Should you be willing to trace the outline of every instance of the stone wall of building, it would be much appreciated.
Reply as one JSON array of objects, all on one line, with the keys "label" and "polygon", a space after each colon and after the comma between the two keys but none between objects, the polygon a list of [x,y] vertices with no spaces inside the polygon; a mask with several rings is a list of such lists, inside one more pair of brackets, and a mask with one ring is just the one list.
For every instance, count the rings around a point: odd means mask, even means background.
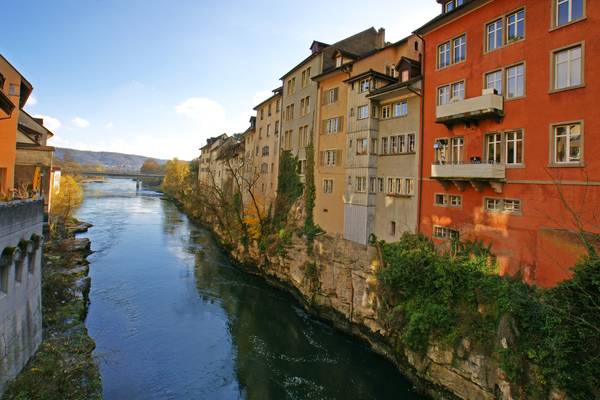
[{"label": "stone wall of building", "polygon": [[0,370],[0,394],[4,391],[6,383],[16,377],[21,370],[36,351],[42,340],[41,275],[43,212],[43,200],[0,203]]}]

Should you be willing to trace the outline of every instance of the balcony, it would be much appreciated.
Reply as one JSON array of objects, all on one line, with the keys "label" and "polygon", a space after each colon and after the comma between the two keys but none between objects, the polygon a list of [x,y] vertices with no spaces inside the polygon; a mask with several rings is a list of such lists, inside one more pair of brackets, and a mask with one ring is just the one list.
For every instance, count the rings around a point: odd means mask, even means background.
[{"label": "balcony", "polygon": [[446,188],[451,184],[457,187],[460,191],[464,191],[469,183],[478,192],[482,191],[488,184],[496,193],[501,193],[506,173],[506,168],[504,164],[470,163],[460,163],[456,164],[433,164],[431,168],[431,178],[437,180]]},{"label": "balcony", "polygon": [[494,89],[484,89],[483,95],[463,100],[452,101],[447,104],[437,106],[436,111],[436,122],[444,124],[447,126],[462,122],[468,124],[485,119],[494,119],[499,120],[504,117],[503,100],[503,96],[496,94]]}]

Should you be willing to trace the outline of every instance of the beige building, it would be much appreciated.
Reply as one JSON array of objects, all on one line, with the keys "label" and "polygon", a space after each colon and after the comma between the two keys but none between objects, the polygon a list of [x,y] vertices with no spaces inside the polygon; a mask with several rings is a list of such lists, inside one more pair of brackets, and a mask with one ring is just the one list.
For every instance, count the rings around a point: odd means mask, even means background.
[{"label": "beige building", "polygon": [[255,107],[254,128],[247,131],[244,136],[245,144],[245,179],[251,188],[263,212],[267,211],[275,198],[277,186],[279,159],[279,139],[281,124],[282,87],[273,90],[273,95]]},{"label": "beige building", "polygon": [[315,114],[318,85],[311,78],[325,71],[335,68],[337,59],[333,57],[334,52],[339,49],[349,54],[360,55],[384,46],[385,37],[383,28],[378,31],[373,27],[330,45],[315,40],[310,47],[311,54],[282,77],[282,105],[281,148],[285,150],[290,150],[294,156],[298,157],[300,175],[304,176],[306,169],[306,156],[305,147],[312,141],[315,130]]},{"label": "beige building", "polygon": [[200,184],[208,186],[220,186],[223,181],[222,171],[218,170],[217,165],[219,150],[228,138],[227,134],[222,134],[222,135],[208,139],[206,144],[201,149],[201,154],[199,158],[199,172],[198,177]]},{"label": "beige building", "polygon": [[422,87],[421,82],[421,67],[418,61],[403,57],[397,67],[399,81],[371,92],[368,96],[372,107],[379,110],[378,137],[375,176],[369,176],[369,194],[374,197],[375,213],[373,232],[378,238],[391,242],[399,239],[403,232],[417,232],[419,205],[419,153],[421,144],[420,125],[420,111]]},{"label": "beige building", "polygon": [[[416,73],[413,67],[419,65],[402,60],[420,60],[421,42],[415,35],[371,51],[361,56],[339,49],[333,53],[334,67],[313,78],[318,84],[319,105],[318,109],[319,131],[316,141],[318,156],[316,175],[317,193],[315,207],[315,222],[330,234],[341,234],[345,239],[366,245],[372,233],[391,241],[405,230],[415,231],[417,212],[417,159],[415,155],[418,140],[420,103],[413,86],[407,88],[402,85],[402,79],[410,80]],[[369,96],[387,88],[394,88],[398,86],[404,87],[399,89],[373,99]],[[387,157],[393,141],[393,157]]]},{"label": "beige building", "polygon": [[52,192],[51,187],[55,186],[53,170],[53,156],[54,148],[47,145],[47,140],[53,136],[53,133],[43,126],[43,120],[38,118],[33,117],[23,110],[20,110],[16,146],[16,158],[14,179],[15,187],[21,192],[27,193],[27,197],[44,198],[46,212],[49,209],[51,200]]}]

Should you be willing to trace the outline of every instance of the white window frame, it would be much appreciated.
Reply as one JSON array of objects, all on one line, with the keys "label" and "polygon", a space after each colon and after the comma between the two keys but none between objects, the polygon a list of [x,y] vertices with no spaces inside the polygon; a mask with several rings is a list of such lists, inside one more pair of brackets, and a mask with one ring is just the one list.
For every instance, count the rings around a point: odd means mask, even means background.
[{"label": "white window frame", "polygon": [[357,119],[360,120],[361,120],[369,118],[369,106],[367,105],[362,105],[357,107]]},{"label": "white window frame", "polygon": [[[552,126],[553,132],[553,162],[557,165],[568,165],[579,164],[583,162],[583,145],[584,137],[583,124],[580,122],[572,122],[574,123],[557,124]],[[565,160],[559,161],[557,156],[558,142],[559,138],[565,137]],[[574,136],[579,136],[578,140],[579,154],[578,158],[572,158],[571,155],[572,142],[578,139],[573,139]],[[572,130],[575,126],[579,127],[579,135],[572,135]],[[565,134],[559,136],[557,131],[561,128],[565,128]]]},{"label": "white window frame", "polygon": [[[582,15],[576,18],[573,17],[573,0],[554,0],[554,27],[561,27],[582,19],[585,18],[586,12],[585,13],[586,4],[586,0],[581,0]],[[560,6],[566,3],[568,8],[568,13],[567,20],[563,23],[559,23],[559,18]]]},{"label": "white window frame", "polygon": [[[584,59],[583,44],[578,44],[571,47],[554,51],[553,54],[553,90],[561,90],[583,86],[583,73]],[[559,86],[559,65],[563,64],[566,64],[566,84],[562,86]],[[578,81],[574,81],[572,76],[574,71],[577,71],[578,75]],[[566,54],[566,60],[559,62],[559,56],[565,54]],[[579,56],[573,56],[573,54],[577,49],[579,53]]]},{"label": "white window frame", "polygon": [[[515,99],[523,97],[526,95],[526,78],[525,63],[519,63],[510,66],[506,68],[505,72],[506,88],[505,94],[505,98],[510,99]],[[521,79],[522,84],[520,93],[519,91],[519,79]],[[514,89],[514,94],[511,95],[511,90]]]}]

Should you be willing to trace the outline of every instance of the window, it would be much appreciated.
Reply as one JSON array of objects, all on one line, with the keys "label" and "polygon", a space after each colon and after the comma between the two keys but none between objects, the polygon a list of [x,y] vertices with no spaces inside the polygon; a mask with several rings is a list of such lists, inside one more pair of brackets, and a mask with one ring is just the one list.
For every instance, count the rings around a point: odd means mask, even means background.
[{"label": "window", "polygon": [[434,201],[435,205],[442,206],[447,206],[448,200],[448,196],[444,194],[435,194]]},{"label": "window", "polygon": [[307,161],[305,160],[299,160],[298,163],[298,171],[299,175],[304,175],[306,171],[306,167]]},{"label": "window", "polygon": [[525,92],[525,70],[524,64],[519,64],[506,69],[506,83],[507,81],[506,94],[507,98],[516,98],[524,96]]},{"label": "window", "polygon": [[366,155],[368,152],[368,139],[366,138],[361,138],[356,140],[356,154],[359,155]]},{"label": "window", "polygon": [[387,181],[387,194],[393,194],[394,192],[394,178],[388,178]]},{"label": "window", "polygon": [[267,124],[266,131],[266,136],[269,137],[270,135],[270,131],[271,125],[269,124]]},{"label": "window", "polygon": [[381,112],[382,119],[387,119],[391,117],[391,107],[390,105],[386,105],[381,108],[382,111]]},{"label": "window", "polygon": [[459,164],[462,162],[463,156],[464,139],[461,137],[457,137],[449,139],[438,139],[434,145],[435,153],[435,159],[436,163],[441,164]]},{"label": "window", "polygon": [[333,179],[324,179],[323,182],[323,192],[327,194],[329,194],[333,193]]},{"label": "window", "polygon": [[262,137],[262,128],[263,127],[259,128],[259,139],[263,138]]},{"label": "window", "polygon": [[438,105],[441,105],[448,104],[450,99],[450,86],[448,85],[446,86],[440,87],[438,90]]},{"label": "window", "polygon": [[558,164],[577,163],[582,162],[582,127],[580,123],[575,123],[571,124],[554,126],[554,162]]},{"label": "window", "polygon": [[365,119],[369,117],[369,109],[368,105],[362,105],[364,106],[359,106],[357,112],[357,119]]},{"label": "window", "polygon": [[451,49],[450,42],[446,42],[438,46],[438,68],[443,68],[449,66],[451,62]]},{"label": "window", "polygon": [[394,221],[390,221],[390,235],[394,237],[396,236],[396,222]]},{"label": "window", "polygon": [[262,149],[262,156],[268,156],[269,154],[269,146],[264,146]]},{"label": "window", "polygon": [[385,137],[381,139],[381,154],[387,154],[389,153],[388,144],[388,139],[389,138]]},{"label": "window", "polygon": [[269,104],[268,107],[268,116],[271,116],[272,114],[272,104]]},{"label": "window", "polygon": [[278,99],[276,103],[276,112],[278,113],[280,112],[280,108],[281,104],[280,105],[280,100]]},{"label": "window", "polygon": [[451,99],[457,99],[464,100],[465,94],[465,85],[464,81],[460,81],[462,82],[457,82],[451,85],[452,93]]},{"label": "window", "polygon": [[525,38],[525,10],[521,9],[487,24],[486,26],[485,35],[486,51],[490,52],[499,48],[505,45]]},{"label": "window", "polygon": [[407,135],[407,152],[410,153],[414,153],[415,151],[416,135],[413,133]]},{"label": "window", "polygon": [[342,56],[337,56],[336,59],[336,67],[340,67],[342,64]]},{"label": "window", "polygon": [[267,174],[268,172],[268,164],[266,163],[262,163],[261,166],[260,170],[261,174]]},{"label": "window", "polygon": [[454,0],[452,0],[445,3],[445,11],[446,13],[451,11],[455,8],[454,4]]},{"label": "window", "polygon": [[377,148],[378,150],[377,143],[378,145],[377,141],[379,141],[375,138],[372,138],[371,141],[371,149],[370,147],[371,153],[369,154],[376,155],[377,155]]},{"label": "window", "polygon": [[505,133],[506,151],[506,164],[523,164],[523,131],[512,131]]},{"label": "window", "polygon": [[326,94],[325,100],[325,104],[332,104],[337,102],[338,98],[338,93],[339,89],[337,88],[332,88],[334,89],[329,89]]},{"label": "window", "polygon": [[487,39],[487,51],[491,51],[496,49],[502,47],[503,43],[503,27],[502,18],[488,24],[486,28],[487,36],[486,41]]},{"label": "window", "polygon": [[465,92],[465,81],[460,81],[447,85],[438,88],[438,105],[444,105],[449,103],[451,99],[464,100]]},{"label": "window", "polygon": [[584,0],[556,0],[555,7],[556,11],[555,20],[555,26],[561,26],[582,18],[584,14]]},{"label": "window", "polygon": [[407,101],[401,101],[403,102],[395,103],[394,106],[394,117],[398,117],[405,116],[408,114],[408,105]]},{"label": "window", "polygon": [[523,39],[525,36],[525,10],[520,10],[516,12],[508,15],[506,19],[507,27],[507,43],[513,41]]},{"label": "window", "polygon": [[484,198],[484,204],[485,210],[489,212],[504,213],[519,214],[521,211],[521,201],[514,199]]},{"label": "window", "polygon": [[362,193],[366,192],[367,187],[366,186],[366,177],[362,176],[363,177],[356,177],[356,192]]},{"label": "window", "polygon": [[391,136],[390,139],[390,154],[397,154],[398,152],[398,137],[396,136]]},{"label": "window", "polygon": [[406,69],[402,71],[401,76],[401,82],[405,82],[409,80],[410,78],[410,71],[407,69]]},{"label": "window", "polygon": [[450,207],[461,207],[462,203],[462,197],[458,195],[450,195],[449,198]]},{"label": "window", "polygon": [[398,147],[399,153],[405,153],[406,151],[406,144],[405,135],[402,135],[398,136]]},{"label": "window", "polygon": [[340,131],[341,129],[341,117],[337,117],[335,118],[331,118],[326,120],[325,123],[325,132],[328,134],[334,134]]},{"label": "window", "polygon": [[360,81],[359,86],[359,93],[361,93],[366,92],[370,90],[371,83],[370,79],[364,79]]},{"label": "window", "polygon": [[582,58],[582,49],[581,45],[579,45],[571,48],[555,52],[554,55],[554,89],[561,89],[578,86],[582,84],[583,67]]},{"label": "window", "polygon": [[490,134],[486,135],[487,151],[487,162],[491,164],[502,163],[502,134],[497,133],[495,134]]},{"label": "window", "polygon": [[0,90],[3,90],[4,88],[5,79],[4,75],[0,74]]},{"label": "window", "polygon": [[337,162],[337,150],[328,150],[323,152],[323,156],[324,156],[323,160],[323,164],[326,166],[335,166]]},{"label": "window", "polygon": [[377,178],[374,177],[370,177],[369,180],[369,193],[376,193],[376,184]]},{"label": "window", "polygon": [[435,238],[446,239],[458,240],[459,238],[459,232],[456,230],[450,228],[438,226],[434,226],[433,235]]},{"label": "window", "polygon": [[9,87],[9,95],[12,96],[17,96],[18,94],[18,86],[15,84],[10,84]]},{"label": "window", "polygon": [[379,193],[383,193],[384,191],[384,178],[378,177],[377,180],[377,190]]},{"label": "window", "polygon": [[497,94],[502,94],[503,83],[502,78],[502,72],[503,71],[500,70],[492,72],[486,74],[485,77],[485,85],[486,89],[495,89]]},{"label": "window", "polygon": [[277,136],[279,132],[279,121],[276,121],[274,127],[275,125],[275,129],[274,133],[276,137]]},{"label": "window", "polygon": [[486,135],[486,163],[503,163],[511,165],[518,165],[523,163],[523,133],[520,129],[516,131],[510,131],[502,133],[494,133]]},{"label": "window", "polygon": [[463,61],[466,59],[466,35],[463,34],[457,38],[453,39],[453,62],[456,63]]}]

